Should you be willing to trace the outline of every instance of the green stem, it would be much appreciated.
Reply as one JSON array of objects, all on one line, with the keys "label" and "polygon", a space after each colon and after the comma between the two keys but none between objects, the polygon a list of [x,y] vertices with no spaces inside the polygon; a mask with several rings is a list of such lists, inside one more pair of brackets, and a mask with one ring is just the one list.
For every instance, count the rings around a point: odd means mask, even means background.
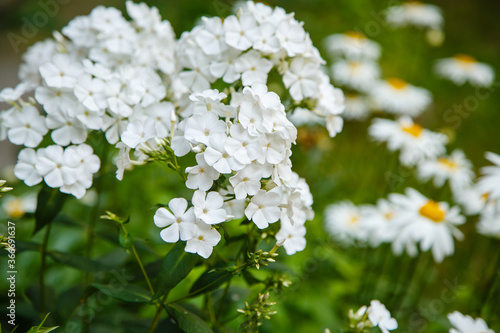
[{"label": "green stem", "polygon": [[206,296],[206,302],[210,318],[211,321],[214,326],[216,325],[216,318],[214,310],[214,306],[212,298],[210,293],[207,293]]},{"label": "green stem", "polygon": [[168,295],[169,294],[165,294],[162,298],[156,310],[156,312],[151,325],[148,331],[148,333],[153,333],[155,330],[160,318],[161,312],[163,308],[163,303],[165,302]]},{"label": "green stem", "polygon": [[149,289],[152,295],[156,294],[152,285],[148,275],[140,258],[134,245],[132,244],[131,248],[143,274],[147,283]]},{"label": "green stem", "polygon": [[[490,299],[491,299],[494,293],[495,287],[499,282],[500,278],[500,249],[496,256],[492,256],[496,259],[492,273],[486,283],[483,294],[481,298],[481,303],[480,301],[481,307],[479,312],[482,316]],[[491,244],[498,246],[495,240],[491,240]]]},{"label": "green stem", "polygon": [[[86,239],[86,247],[85,252],[86,258],[90,259],[93,245],[94,243],[94,232],[96,223],[99,217],[99,213],[102,194],[103,188],[103,184],[104,170],[107,163],[107,159],[108,145],[104,143],[104,148],[100,155],[101,167],[99,175],[96,179],[95,187],[97,195],[97,199],[89,218],[89,223],[87,228]],[[88,271],[85,275],[86,284],[90,284],[90,274]]]},{"label": "green stem", "polygon": [[48,223],[45,232],[42,244],[41,251],[41,262],[39,279],[40,299],[40,316],[43,317],[45,310],[45,283],[44,278],[46,266],[46,256],[49,237],[52,223]]}]

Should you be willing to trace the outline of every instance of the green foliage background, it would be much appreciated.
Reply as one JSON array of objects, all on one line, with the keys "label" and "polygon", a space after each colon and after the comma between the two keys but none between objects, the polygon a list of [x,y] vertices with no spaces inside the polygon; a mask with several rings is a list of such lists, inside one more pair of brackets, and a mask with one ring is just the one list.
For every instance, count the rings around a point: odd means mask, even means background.
[{"label": "green foliage background", "polygon": [[[323,128],[307,128],[300,131],[300,139],[292,157],[295,171],[306,179],[314,196],[316,217],[306,225],[308,245],[305,251],[289,257],[280,249],[279,263],[255,275],[267,276],[274,270],[285,272],[294,284],[283,292],[270,295],[278,313],[261,327],[261,332],[321,332],[326,327],[338,332],[345,328],[348,309],[368,304],[371,299],[378,299],[390,309],[400,325],[399,332],[448,332],[446,314],[455,310],[474,316],[484,316],[493,330],[500,331],[500,246],[497,240],[488,239],[475,233],[475,219],[470,219],[462,229],[466,235],[465,241],[457,244],[456,254],[435,265],[427,252],[416,259],[392,256],[388,245],[377,248],[347,248],[329,239],[323,230],[322,211],[327,204],[347,199],[357,204],[372,203],[391,192],[400,192],[410,185],[433,199],[450,200],[450,193],[437,191],[429,184],[418,184],[411,171],[397,166],[395,155],[367,139],[367,122],[346,122],[342,134],[330,140]],[[500,152],[500,85],[497,80],[491,95],[465,117],[452,113],[452,118],[446,116],[447,111],[476,95],[475,89],[467,85],[460,87],[436,78],[432,72],[433,60],[465,52],[493,66],[500,76],[500,31],[497,24],[500,2],[464,0],[435,1],[444,11],[446,39],[441,47],[433,48],[426,43],[423,31],[407,28],[392,30],[381,19],[381,11],[393,2],[361,0],[283,0],[268,2],[295,14],[303,22],[315,45],[323,52],[321,42],[328,34],[360,29],[383,46],[381,65],[384,77],[397,76],[433,92],[434,104],[418,121],[429,129],[446,131],[452,139],[448,149],[461,148],[474,163],[476,171],[487,163],[483,156],[485,151]],[[91,332],[144,332],[154,314],[154,307],[107,298],[94,289],[95,308],[74,313],[85,285],[100,265],[115,269],[94,275],[94,283],[106,286],[120,274],[126,290],[135,291],[130,285],[146,287],[133,256],[119,247],[116,227],[110,222],[97,219],[95,233],[97,237],[91,255],[98,262],[88,263],[58,253],[85,254],[87,225],[106,210],[131,219],[127,226],[148,272],[154,275],[162,258],[173,246],[160,241],[159,231],[152,223],[156,205],[189,193],[176,174],[159,165],[146,165],[126,174],[123,183],[115,180],[113,168],[105,169],[101,178],[94,182],[107,192],[95,209],[68,197],[62,212],[52,226],[49,250],[53,253],[46,269],[47,309],[51,312],[46,325],[63,325],[78,316],[91,318]],[[21,326],[17,332],[24,332],[40,321],[38,311],[40,256],[37,245],[42,241],[43,231],[31,236],[34,226],[33,215],[16,221],[19,252],[17,258],[18,319]],[[158,7],[163,17],[171,22],[178,36],[184,31],[190,30],[201,16],[228,16],[231,12],[231,3],[220,1],[158,1],[146,1]],[[53,29],[59,30],[76,14],[87,14],[97,3],[124,8],[123,1],[72,1],[60,6],[60,10],[29,44],[48,36]],[[7,3],[0,8],[0,27],[3,37],[9,32],[21,32],[23,17],[31,17],[40,9],[38,1],[24,0]],[[259,285],[247,290],[241,277],[231,284],[229,295],[233,298],[223,305],[224,319],[230,319],[243,304],[243,300],[254,298]],[[205,269],[198,265],[187,278],[170,292],[169,299],[181,298]],[[5,330],[6,275],[2,256],[0,322]],[[19,195],[29,190],[17,182],[13,194]],[[201,307],[206,300],[199,295],[190,303]],[[166,322],[162,322],[163,332],[175,331]],[[101,147],[102,137],[95,136],[94,147]],[[219,255],[223,258],[234,250],[230,246]],[[79,332],[69,325],[65,332]],[[214,264],[219,260],[214,255],[209,262]],[[232,323],[235,328],[241,319],[237,318]],[[267,250],[273,245],[262,244]],[[5,48],[2,53],[13,53]],[[140,301],[140,290],[135,295]]]}]

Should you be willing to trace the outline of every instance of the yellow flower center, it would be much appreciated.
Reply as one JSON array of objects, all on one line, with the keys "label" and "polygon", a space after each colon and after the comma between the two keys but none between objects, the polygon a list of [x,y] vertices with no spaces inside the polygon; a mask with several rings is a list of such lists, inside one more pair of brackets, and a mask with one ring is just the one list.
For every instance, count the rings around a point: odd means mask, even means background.
[{"label": "yellow flower center", "polygon": [[353,225],[357,224],[358,220],[359,222],[359,217],[356,215],[352,215],[354,216],[351,216],[349,220],[349,224]]},{"label": "yellow flower center", "polygon": [[477,60],[473,57],[469,55],[463,54],[458,54],[453,57],[460,62],[462,66],[469,66],[472,64],[478,63],[477,62]]},{"label": "yellow flower center", "polygon": [[420,208],[419,213],[420,215],[429,219],[437,223],[441,222],[444,220],[445,216],[445,212],[440,208],[438,203],[430,199],[427,203]]},{"label": "yellow flower center", "polygon": [[394,89],[399,90],[405,89],[408,84],[407,83],[407,82],[401,79],[397,78],[390,78],[386,80]]},{"label": "yellow flower center", "polygon": [[384,216],[386,220],[390,220],[394,217],[394,213],[392,212],[388,212],[384,214]]},{"label": "yellow flower center", "polygon": [[439,157],[438,162],[450,169],[453,170],[458,168],[458,166],[455,162],[448,158],[440,158]]},{"label": "yellow flower center", "polygon": [[353,72],[357,71],[361,65],[361,63],[356,61],[351,61],[348,63],[350,71]]},{"label": "yellow flower center", "polygon": [[490,194],[488,192],[481,195],[481,200],[485,202],[489,199]]},{"label": "yellow flower center", "polygon": [[423,4],[422,2],[418,1],[408,1],[406,4],[410,6],[417,7],[422,6]]},{"label": "yellow flower center", "polygon": [[352,38],[358,39],[362,40],[360,39],[365,39],[365,36],[363,34],[356,31],[348,31],[344,34]]},{"label": "yellow flower center", "polygon": [[20,199],[15,199],[5,204],[4,208],[7,214],[10,218],[16,219],[22,217],[26,212],[23,206],[23,201]]},{"label": "yellow flower center", "polygon": [[413,125],[406,126],[402,126],[402,130],[415,137],[419,137],[420,136],[422,131],[423,131],[423,127],[416,123],[411,124]]}]

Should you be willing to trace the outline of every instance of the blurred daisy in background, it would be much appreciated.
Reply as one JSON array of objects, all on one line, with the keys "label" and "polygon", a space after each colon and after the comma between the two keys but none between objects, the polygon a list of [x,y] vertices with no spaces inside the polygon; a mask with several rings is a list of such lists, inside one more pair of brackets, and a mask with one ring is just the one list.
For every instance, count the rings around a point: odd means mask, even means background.
[{"label": "blurred daisy in background", "polygon": [[391,151],[401,150],[399,158],[401,163],[406,166],[411,166],[415,165],[420,161],[424,159],[432,159],[445,153],[445,145],[448,141],[448,137],[442,133],[438,133],[425,129],[420,124],[416,123],[409,117],[404,116],[395,121],[387,119],[375,118],[369,128],[369,134],[373,141],[387,142],[387,148]]},{"label": "blurred daisy in background", "polygon": [[426,89],[414,86],[399,78],[388,78],[390,79],[378,81],[370,90],[370,95],[374,102],[376,108],[395,114],[404,115],[415,117],[421,114],[432,102],[432,94]]},{"label": "blurred daisy in background", "polygon": [[351,202],[346,200],[338,203],[332,204],[326,207],[324,214],[325,226],[326,231],[332,236],[340,241],[350,244],[356,242],[366,242],[368,235],[366,228],[363,225],[363,220],[362,209]]},{"label": "blurred daisy in background", "polygon": [[393,252],[398,255],[402,253],[405,249],[410,256],[414,256],[418,253],[417,244],[419,244],[421,251],[431,251],[436,262],[442,262],[445,257],[454,254],[454,237],[458,240],[463,240],[463,234],[456,226],[465,223],[465,217],[461,215],[459,207],[449,207],[448,203],[444,202],[437,202],[427,198],[413,188],[407,188],[404,195],[395,193],[389,195],[389,200],[398,208],[398,213],[393,222],[399,224],[401,229],[396,238],[392,244]]},{"label": "blurred daisy in background", "polygon": [[454,312],[447,315],[448,319],[454,328],[449,329],[449,333],[495,333],[493,330],[489,329],[487,324],[482,318],[478,318],[474,319],[468,315],[464,315],[457,311]]},{"label": "blurred daisy in background", "polygon": [[363,211],[363,226],[367,229],[369,237],[369,242],[371,246],[376,247],[383,243],[389,243],[393,241],[397,234],[398,230],[393,223],[398,212],[390,201],[383,199],[379,199],[376,205],[367,205]]},{"label": "blurred daisy in background", "polygon": [[475,176],[472,168],[472,164],[465,156],[462,150],[457,149],[448,156],[444,156],[434,159],[426,159],[419,162],[417,170],[417,175],[420,180],[424,182],[433,179],[434,186],[438,188],[442,187],[447,180],[453,192],[458,192],[466,188],[470,187]]},{"label": "blurred daisy in background", "polygon": [[356,90],[365,91],[369,89],[380,77],[380,69],[377,63],[373,61],[345,60],[340,60],[331,65],[333,81],[338,85],[342,85]]},{"label": "blurred daisy in background", "polygon": [[485,236],[491,237],[500,238],[500,210],[497,204],[491,204],[486,206],[484,210],[481,212],[477,226],[477,231],[481,234]]},{"label": "blurred daisy in background", "polygon": [[481,172],[483,175],[478,182],[478,189],[484,193],[488,193],[489,199],[500,200],[500,155],[490,152],[486,152],[484,157],[494,164],[493,166],[488,166],[481,168]]},{"label": "blurred daisy in background", "polygon": [[437,60],[433,70],[441,77],[449,80],[458,85],[462,85],[467,82],[474,86],[490,87],[493,82],[495,75],[493,68],[487,64],[479,62],[472,56],[464,54],[458,54],[451,58],[446,58]]},{"label": "blurred daisy in background", "polygon": [[344,119],[349,120],[362,120],[366,119],[369,115],[371,111],[371,104],[370,99],[366,96],[355,94],[345,94],[345,109],[342,115]]},{"label": "blurred daisy in background", "polygon": [[414,26],[421,28],[426,28],[440,30],[443,24],[443,18],[441,10],[438,6],[427,4],[417,1],[409,1],[399,5],[390,7],[386,9],[387,14],[386,19],[393,27]]},{"label": "blurred daisy in background", "polygon": [[454,201],[458,203],[464,207],[465,214],[470,215],[476,215],[488,209],[489,206],[496,206],[500,207],[499,203],[500,201],[491,199],[489,193],[483,191],[478,188],[477,184],[474,184],[469,187],[464,188],[460,191],[453,192]]},{"label": "blurred daisy in background", "polygon": [[381,48],[379,44],[367,38],[361,33],[354,31],[349,31],[343,34],[333,34],[326,37],[323,42],[325,48],[330,57],[334,58],[340,56],[350,59],[366,59],[375,60],[379,58],[381,53]]},{"label": "blurred daisy in background", "polygon": [[36,209],[37,203],[37,193],[28,193],[30,194],[20,196],[8,195],[2,198],[2,207],[7,216],[12,219],[17,219],[22,217],[28,213],[34,213]]}]

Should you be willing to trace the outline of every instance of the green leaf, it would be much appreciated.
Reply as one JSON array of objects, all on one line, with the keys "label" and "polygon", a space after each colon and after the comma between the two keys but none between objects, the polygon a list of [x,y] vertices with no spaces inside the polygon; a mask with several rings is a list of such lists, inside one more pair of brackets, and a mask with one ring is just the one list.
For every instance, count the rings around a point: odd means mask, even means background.
[{"label": "green leaf", "polygon": [[160,269],[157,281],[156,293],[153,298],[153,300],[167,293],[190,273],[196,264],[198,257],[196,254],[189,253],[184,251],[184,242],[178,242],[167,254],[163,260]]},{"label": "green leaf", "polygon": [[53,220],[62,208],[65,201],[68,196],[60,191],[56,188],[51,188],[47,186],[43,186],[38,194],[37,203],[37,207],[35,213],[35,219],[36,223],[35,228],[33,235]]},{"label": "green leaf", "polygon": [[59,327],[60,326],[50,327],[42,327],[43,324],[46,320],[50,313],[47,313],[47,314],[40,324],[38,326],[30,328],[30,330],[26,333],[47,333],[53,331]]},{"label": "green leaf", "polygon": [[213,330],[199,317],[193,313],[187,310],[183,307],[177,304],[172,304],[167,306],[167,311],[170,316],[175,320],[180,329],[186,333],[213,333]]},{"label": "green leaf", "polygon": [[204,272],[194,283],[191,288],[189,292],[190,298],[216,289],[230,278],[233,273],[224,269],[222,270],[215,270],[214,268],[210,268],[210,269]]},{"label": "green leaf", "polygon": [[129,249],[133,244],[133,239],[126,231],[121,228],[120,227],[119,234],[119,241],[120,245],[124,247],[125,249]]},{"label": "green leaf", "polygon": [[134,303],[149,303],[151,299],[151,293],[146,289],[142,287],[136,285],[118,286],[113,286],[102,284],[95,283],[91,285],[96,288],[105,294],[117,299],[127,302]]},{"label": "green leaf", "polygon": [[102,271],[106,271],[112,269],[112,267],[107,266],[100,263],[94,260],[81,256],[73,254],[55,251],[52,251],[47,253],[50,258],[59,263],[65,265],[73,267],[86,272],[94,272],[94,273]]},{"label": "green leaf", "polygon": [[247,270],[243,270],[242,274],[245,280],[249,286],[253,285],[254,284],[262,283],[264,282],[260,280],[256,278],[255,278],[251,272]]},{"label": "green leaf", "polygon": [[54,327],[33,327],[26,333],[46,333],[51,332],[58,328],[60,326],[56,326]]}]

